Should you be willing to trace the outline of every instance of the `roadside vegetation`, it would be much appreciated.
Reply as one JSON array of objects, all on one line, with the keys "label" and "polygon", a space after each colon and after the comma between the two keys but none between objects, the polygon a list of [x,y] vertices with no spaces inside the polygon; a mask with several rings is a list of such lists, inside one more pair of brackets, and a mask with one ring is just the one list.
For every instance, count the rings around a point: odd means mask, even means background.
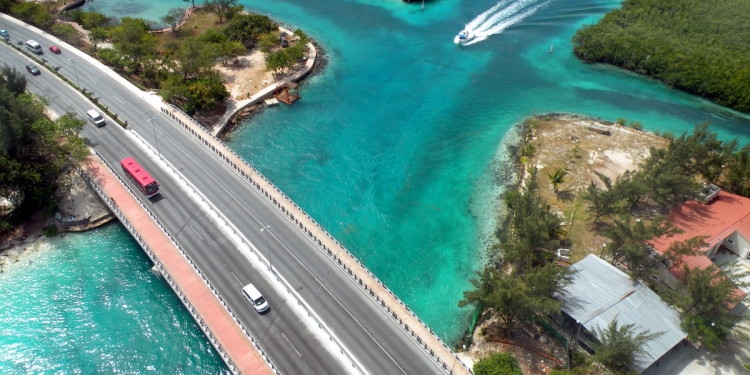
[{"label": "roadside vegetation", "polygon": [[665,0],[661,1],[627,0],[622,3],[622,8],[611,11],[595,24],[585,26],[573,36],[574,53],[585,61],[608,63],[659,79],[669,86],[702,96],[721,104],[742,111],[750,111],[750,55],[746,52],[750,47],[750,36],[747,31],[747,26],[750,22],[750,13],[746,11],[748,2],[741,0],[710,2],[695,0]]},{"label": "roadside vegetation", "polygon": [[0,67],[0,233],[8,232],[18,224],[40,210],[50,217],[55,212],[58,201],[52,196],[62,182],[61,177],[63,170],[79,164],[88,154],[88,147],[83,139],[78,135],[84,124],[72,113],[63,115],[53,122],[45,113],[47,103],[45,99],[26,92],[26,78],[22,73],[10,67]]},{"label": "roadside vegetation", "polygon": [[[0,4],[0,9],[7,11],[20,19],[50,32],[65,41],[85,50],[143,89],[157,89],[165,100],[180,107],[190,115],[200,111],[223,111],[221,104],[230,95],[224,85],[224,78],[214,66],[218,63],[228,65],[237,63],[239,58],[255,47],[266,53],[266,70],[279,73],[291,68],[304,59],[305,48],[308,38],[301,30],[294,31],[296,39],[290,40],[287,48],[282,48],[279,43],[280,35],[277,24],[265,15],[243,13],[243,6],[236,0],[206,0],[201,8],[193,9],[193,15],[180,27],[186,9],[172,7],[160,20],[162,25],[167,26],[170,32],[153,32],[156,22],[140,18],[126,17],[119,19],[110,17],[95,11],[71,10],[58,15],[55,11],[57,4],[51,7],[36,3],[3,0]],[[87,39],[73,25],[59,21],[75,22],[87,32]]]}]

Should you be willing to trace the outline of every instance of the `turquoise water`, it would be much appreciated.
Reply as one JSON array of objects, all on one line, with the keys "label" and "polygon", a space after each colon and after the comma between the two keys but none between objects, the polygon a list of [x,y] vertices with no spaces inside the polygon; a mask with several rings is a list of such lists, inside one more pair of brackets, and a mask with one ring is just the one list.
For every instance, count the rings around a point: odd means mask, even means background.
[{"label": "turquoise water", "polygon": [[68,234],[30,253],[23,254],[18,261],[6,265],[0,279],[0,374],[181,374],[230,374],[221,359],[166,283],[152,274],[150,261],[126,231],[117,223],[80,235]]},{"label": "turquoise water", "polygon": [[[740,137],[744,143],[750,140],[750,121],[742,115],[666,87],[657,82],[605,66],[582,64],[571,54],[570,38],[578,27],[593,22],[619,3],[615,1],[554,0],[499,34],[464,49],[451,43],[454,35],[477,16],[495,5],[496,1],[428,1],[423,12],[418,3],[407,4],[397,0],[317,0],[275,1],[245,0],[245,7],[269,14],[314,36],[325,49],[329,64],[322,74],[309,78],[302,87],[302,101],[266,110],[232,135],[231,144],[351,250],[442,337],[451,343],[464,331],[470,311],[457,308],[456,303],[470,285],[467,280],[481,264],[481,256],[494,227],[496,195],[514,178],[502,165],[509,153],[502,142],[510,138],[517,118],[548,112],[572,112],[610,119],[623,118],[641,121],[646,129],[680,133],[708,120],[723,139]],[[73,358],[47,359],[53,368],[73,368],[83,362],[90,366],[116,366],[146,370],[137,355],[108,356],[88,353],[95,349],[84,342],[91,337],[140,336],[141,323],[128,328],[99,326],[95,335],[86,328],[89,305],[102,304],[103,296],[94,296],[54,324],[78,343],[67,341]],[[165,285],[148,277],[147,264],[138,269],[114,273],[106,282],[92,272],[76,273],[80,284],[97,291],[113,283],[133,283],[131,273],[143,275],[139,300],[150,313],[170,321],[183,317],[180,327],[193,326]],[[190,360],[203,363],[209,374],[218,361],[199,331],[191,327],[180,340],[142,339],[137,346],[147,353],[182,353],[185,347],[196,347],[185,360],[159,362],[156,369]],[[171,7],[187,5],[181,1],[99,0],[87,5],[112,16],[140,16],[156,20]],[[73,245],[73,253],[101,252],[102,264],[148,262],[123,232],[108,245],[91,244],[91,252],[78,249],[89,244]],[[34,335],[34,327],[24,333],[25,322],[13,322],[14,318],[33,310],[38,296],[27,294],[17,297],[19,306],[2,306],[20,334]],[[25,340],[27,353],[54,353],[60,343],[51,339],[36,341]],[[28,280],[68,280],[67,269],[54,272],[50,269],[27,274]],[[516,0],[516,4],[540,5],[542,1]],[[52,250],[39,258],[58,256]]]}]

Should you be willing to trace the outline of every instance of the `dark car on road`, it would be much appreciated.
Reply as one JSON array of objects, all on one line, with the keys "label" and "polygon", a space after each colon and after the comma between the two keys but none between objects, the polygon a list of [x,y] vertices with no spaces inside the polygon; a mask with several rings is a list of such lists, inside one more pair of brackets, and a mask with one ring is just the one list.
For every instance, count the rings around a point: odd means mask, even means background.
[{"label": "dark car on road", "polygon": [[26,66],[26,70],[33,75],[37,75],[41,74],[41,72],[35,65],[31,64],[27,64]]},{"label": "dark car on road", "polygon": [[1,29],[3,30],[0,30],[0,36],[1,36],[6,39],[9,39],[9,35],[7,31],[5,29]]}]

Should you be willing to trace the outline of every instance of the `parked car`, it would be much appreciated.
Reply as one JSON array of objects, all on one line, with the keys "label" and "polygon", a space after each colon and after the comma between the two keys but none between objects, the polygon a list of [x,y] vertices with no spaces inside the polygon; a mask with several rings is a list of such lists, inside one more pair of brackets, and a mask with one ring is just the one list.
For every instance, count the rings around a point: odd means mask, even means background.
[{"label": "parked car", "polygon": [[60,54],[61,52],[60,48],[54,45],[53,45],[49,47],[49,49],[50,51],[56,54]]},{"label": "parked car", "polygon": [[41,72],[35,65],[31,64],[27,64],[26,66],[26,70],[33,75],[37,75],[41,74]]},{"label": "parked car", "polygon": [[7,31],[8,30],[3,29],[1,30],[0,31],[0,36],[1,36],[6,39],[9,39],[9,35]]}]

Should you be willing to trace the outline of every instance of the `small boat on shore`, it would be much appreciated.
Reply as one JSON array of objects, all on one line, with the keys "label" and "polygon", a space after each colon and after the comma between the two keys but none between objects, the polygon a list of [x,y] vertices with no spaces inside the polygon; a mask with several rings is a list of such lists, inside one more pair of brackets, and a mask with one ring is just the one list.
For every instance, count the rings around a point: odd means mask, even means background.
[{"label": "small boat on shore", "polygon": [[463,45],[468,42],[474,38],[474,35],[468,32],[468,30],[463,30],[460,32],[454,38],[454,43],[456,44]]}]

